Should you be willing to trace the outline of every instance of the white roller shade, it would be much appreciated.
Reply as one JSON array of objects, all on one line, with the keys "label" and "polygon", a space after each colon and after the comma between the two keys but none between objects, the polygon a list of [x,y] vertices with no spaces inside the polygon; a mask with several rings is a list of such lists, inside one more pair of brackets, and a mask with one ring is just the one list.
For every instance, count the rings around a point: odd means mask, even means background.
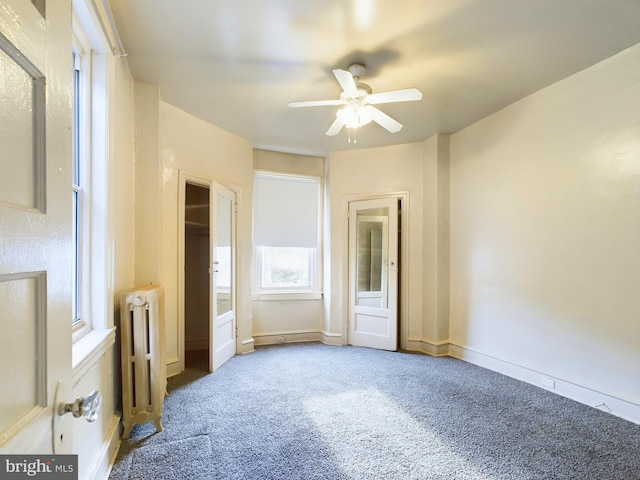
[{"label": "white roller shade", "polygon": [[281,247],[298,247],[313,248],[317,247],[318,233],[320,186],[319,179],[312,177],[301,177],[261,173],[254,176],[254,242],[256,246]]}]

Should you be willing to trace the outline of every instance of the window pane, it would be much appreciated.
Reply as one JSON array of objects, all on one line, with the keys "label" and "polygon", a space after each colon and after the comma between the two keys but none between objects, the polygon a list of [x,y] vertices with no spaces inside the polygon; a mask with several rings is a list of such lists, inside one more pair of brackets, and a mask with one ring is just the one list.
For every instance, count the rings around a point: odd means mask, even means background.
[{"label": "window pane", "polygon": [[[73,143],[72,176],[73,184],[78,185],[80,184],[80,143],[79,139],[80,125],[80,109],[81,105],[80,94],[80,70],[74,67],[73,74],[73,110],[73,127],[72,131]],[[73,55],[74,63],[75,65],[78,58],[76,54]]]},{"label": "window pane", "polygon": [[73,255],[73,277],[72,300],[72,318],[74,323],[80,320],[80,310],[79,306],[80,292],[80,281],[79,277],[80,263],[80,244],[79,233],[80,229],[79,220],[79,193],[76,189],[71,192],[73,197],[72,204],[72,217]]},{"label": "window pane", "polygon": [[261,288],[310,288],[312,275],[311,268],[311,261],[315,249],[292,247],[261,247],[262,257],[262,269]]},{"label": "window pane", "polygon": [[75,323],[81,320],[81,310],[80,306],[81,290],[81,270],[82,246],[81,237],[82,233],[81,222],[81,204],[82,198],[80,192],[80,165],[81,157],[80,153],[81,89],[81,73],[79,67],[80,58],[77,52],[73,52],[73,96],[72,109],[73,117],[72,140],[72,218],[73,252],[73,263],[72,312],[72,322]]}]

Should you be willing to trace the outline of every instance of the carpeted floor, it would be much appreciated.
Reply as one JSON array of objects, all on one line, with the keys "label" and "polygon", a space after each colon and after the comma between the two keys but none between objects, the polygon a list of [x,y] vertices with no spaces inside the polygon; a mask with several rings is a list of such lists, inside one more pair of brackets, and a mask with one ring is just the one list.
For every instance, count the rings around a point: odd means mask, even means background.
[{"label": "carpeted floor", "polygon": [[544,390],[458,360],[353,347],[337,347],[318,344],[291,344],[257,348],[254,353],[235,357],[213,374],[190,369],[171,379],[163,413],[163,431],[157,434],[151,424],[134,427],[130,440],[124,440],[110,477],[114,480],[271,479],[455,479],[530,480],[537,479],[640,480],[640,426]]}]

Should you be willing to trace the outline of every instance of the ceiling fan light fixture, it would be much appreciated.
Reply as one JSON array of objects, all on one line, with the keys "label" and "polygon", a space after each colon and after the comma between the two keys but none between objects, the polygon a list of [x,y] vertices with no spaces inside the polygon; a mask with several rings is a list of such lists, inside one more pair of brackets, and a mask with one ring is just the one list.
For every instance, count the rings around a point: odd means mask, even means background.
[{"label": "ceiling fan light fixture", "polygon": [[348,105],[337,111],[337,116],[347,128],[356,129],[361,127],[371,122],[373,118],[371,110],[368,106],[359,106]]},{"label": "ceiling fan light fixture", "polygon": [[365,70],[363,64],[352,64],[348,70],[334,69],[333,74],[342,88],[339,99],[335,100],[324,100],[291,102],[287,105],[292,108],[335,105],[343,106],[336,112],[336,118],[325,134],[331,136],[337,135],[343,128],[347,128],[350,142],[353,135],[353,142],[356,143],[356,133],[357,129],[373,121],[391,133],[396,133],[402,129],[402,124],[380,110],[375,105],[396,102],[416,101],[422,99],[422,94],[416,87],[373,94],[370,86],[359,81]]}]

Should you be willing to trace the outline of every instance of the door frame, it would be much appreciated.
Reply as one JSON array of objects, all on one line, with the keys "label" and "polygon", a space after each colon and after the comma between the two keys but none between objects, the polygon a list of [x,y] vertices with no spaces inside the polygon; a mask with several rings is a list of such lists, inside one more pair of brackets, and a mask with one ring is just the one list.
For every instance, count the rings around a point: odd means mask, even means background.
[{"label": "door frame", "polygon": [[[170,374],[177,374],[185,370],[185,338],[186,334],[185,327],[185,229],[186,187],[187,183],[209,189],[209,202],[210,206],[214,205],[213,196],[216,192],[216,185],[228,190],[234,194],[236,204],[238,194],[236,190],[212,179],[183,170],[179,170],[178,175],[179,179],[178,192],[178,224],[177,229],[178,233],[177,244],[178,255],[177,270],[177,302],[178,306],[177,319],[178,365],[178,371],[172,369]],[[209,316],[208,320],[210,325],[209,338],[210,360],[212,355],[211,346],[213,335],[212,327],[214,308],[212,295],[211,272],[209,278]],[[235,323],[237,331],[237,283],[236,244],[233,249],[234,255],[232,260],[234,270],[232,280],[235,284],[233,288],[233,304],[236,309],[234,315],[236,316]],[[213,230],[216,226],[211,222],[214,217],[210,216],[209,234],[210,240],[210,251],[212,256],[211,245],[213,238]],[[236,218],[234,213],[232,238],[232,242],[237,242],[235,228]],[[213,208],[210,208],[210,215],[214,215]],[[209,268],[213,267],[211,256]],[[236,354],[237,352],[237,335],[236,337]],[[234,203],[234,212],[236,207]]]},{"label": "door frame", "polygon": [[409,245],[409,235],[410,215],[409,202],[410,196],[408,191],[399,191],[384,194],[348,195],[343,198],[343,217],[344,231],[343,246],[345,254],[343,258],[343,285],[347,285],[347,290],[342,299],[344,317],[341,330],[343,345],[349,345],[349,313],[350,309],[349,300],[349,289],[354,288],[350,285],[349,274],[349,203],[356,201],[360,201],[391,198],[396,198],[399,202],[400,220],[398,224],[399,230],[402,234],[398,243],[399,255],[398,296],[397,300],[399,309],[397,334],[399,349],[406,349],[408,344],[409,314],[409,303],[408,286],[410,265],[408,261]]}]

